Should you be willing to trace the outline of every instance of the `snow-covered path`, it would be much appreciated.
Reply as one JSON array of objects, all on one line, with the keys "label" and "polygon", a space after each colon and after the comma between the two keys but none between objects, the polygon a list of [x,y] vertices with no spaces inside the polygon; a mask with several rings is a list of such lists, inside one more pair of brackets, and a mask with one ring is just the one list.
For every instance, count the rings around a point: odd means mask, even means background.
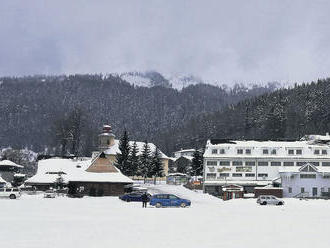
[{"label": "snow-covered path", "polygon": [[120,201],[117,197],[113,197],[73,199],[62,197],[54,199],[45,199],[39,196],[24,196],[19,200],[0,200],[0,248],[67,248],[77,247],[81,248],[132,247],[142,248],[201,247],[205,248],[220,247],[240,248],[245,247],[297,247],[302,248],[306,247],[321,248],[329,246],[328,229],[330,222],[330,201],[319,200],[301,201],[294,199],[286,199],[286,205],[281,207],[275,206],[257,206],[254,199],[246,200],[238,199],[225,202],[213,197],[190,191],[180,186],[150,185],[151,190],[172,193],[192,200],[192,206],[188,208],[151,208],[143,209],[140,203],[128,203]]}]

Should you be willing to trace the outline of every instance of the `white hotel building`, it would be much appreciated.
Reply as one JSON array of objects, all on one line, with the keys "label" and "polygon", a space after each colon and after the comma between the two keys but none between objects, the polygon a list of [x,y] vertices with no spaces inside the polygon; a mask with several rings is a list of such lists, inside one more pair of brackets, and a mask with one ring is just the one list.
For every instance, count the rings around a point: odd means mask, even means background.
[{"label": "white hotel building", "polygon": [[235,184],[243,186],[246,192],[253,192],[255,186],[264,186],[270,184],[280,184],[280,176],[279,172],[281,168],[300,167],[308,162],[316,167],[330,167],[330,137],[328,133],[326,136],[314,135],[306,136],[299,141],[255,141],[215,140],[208,140],[206,146],[204,157],[204,192],[215,194],[222,194],[222,185],[231,184]]}]

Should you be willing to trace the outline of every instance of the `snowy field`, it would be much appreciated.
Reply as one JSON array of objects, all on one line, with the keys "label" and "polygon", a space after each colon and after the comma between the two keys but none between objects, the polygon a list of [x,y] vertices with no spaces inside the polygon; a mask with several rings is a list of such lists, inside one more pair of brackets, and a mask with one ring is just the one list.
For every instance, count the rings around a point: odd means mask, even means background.
[{"label": "snowy field", "polygon": [[204,247],[231,247],[236,248],[255,247],[329,247],[330,201],[320,200],[306,200],[286,199],[286,206],[260,206],[256,204],[255,199],[244,200],[238,199],[225,202],[210,196],[190,191],[180,186],[162,186],[149,186],[151,192],[171,192],[192,200],[192,207],[184,209],[178,208],[164,208],[158,209],[150,207],[142,209],[141,203],[130,203],[122,202],[116,197],[72,199],[64,197],[53,199],[45,199],[40,196],[31,196],[25,195],[19,200],[0,199],[0,248],[11,248],[28,247],[35,248],[59,248],[75,247],[79,248],[132,247],[136,248],[159,247]]}]

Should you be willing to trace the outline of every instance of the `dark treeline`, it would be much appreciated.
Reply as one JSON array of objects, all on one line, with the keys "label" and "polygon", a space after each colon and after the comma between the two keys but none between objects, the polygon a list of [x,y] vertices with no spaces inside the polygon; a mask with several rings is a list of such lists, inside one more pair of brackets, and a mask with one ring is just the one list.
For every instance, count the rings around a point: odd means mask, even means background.
[{"label": "dark treeline", "polygon": [[197,147],[203,147],[208,138],[258,139],[265,140],[299,139],[306,134],[324,134],[330,131],[330,79],[326,79],[308,84],[297,85],[290,89],[282,89],[253,98],[244,100],[235,105],[229,105],[221,111],[202,115],[187,122],[180,128],[170,130],[159,135],[157,139],[160,143],[160,147],[170,147],[173,149]]},{"label": "dark treeline", "polygon": [[[186,87],[181,92],[171,88],[159,87],[148,88],[144,87],[135,87],[115,76],[89,75],[73,75],[71,76],[41,76],[0,78],[0,147],[27,148],[38,152],[43,151],[47,148],[49,153],[63,154],[67,152],[82,155],[88,155],[95,147],[96,137],[103,123],[110,123],[118,136],[126,127],[132,139],[143,140],[149,140],[157,144],[162,142],[155,139],[160,131],[175,129],[195,116],[221,110],[228,104],[232,105],[242,100],[274,90],[274,85],[269,85],[265,87],[254,87],[250,89],[237,85],[229,90],[225,88],[202,84]],[[164,145],[164,152],[172,152],[175,146]],[[176,137],[171,136],[166,139],[174,139],[166,144],[175,144]],[[205,135],[204,130],[200,135]],[[194,139],[193,135],[189,140]]]}]

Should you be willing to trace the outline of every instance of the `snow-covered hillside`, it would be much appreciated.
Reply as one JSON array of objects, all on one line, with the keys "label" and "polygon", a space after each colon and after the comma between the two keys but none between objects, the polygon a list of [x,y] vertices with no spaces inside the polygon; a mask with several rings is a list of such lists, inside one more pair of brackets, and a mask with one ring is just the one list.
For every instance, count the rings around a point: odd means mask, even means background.
[{"label": "snow-covered hillside", "polygon": [[236,86],[245,87],[247,91],[256,87],[269,86],[273,87],[274,89],[283,88],[288,88],[290,84],[281,83],[275,82],[270,82],[262,84],[257,84],[253,83],[249,84],[236,83],[230,87],[230,86],[224,84],[220,85],[216,82],[210,81],[206,81],[196,76],[190,75],[175,75],[177,76],[169,75],[165,75],[155,71],[150,71],[146,72],[127,72],[119,74],[110,74],[116,76],[117,76],[133,85],[137,86],[148,87],[160,86],[165,87],[171,87],[175,89],[180,90],[191,85],[202,84],[206,84],[218,86],[222,86],[225,89],[231,90]]},{"label": "snow-covered hillside", "polygon": [[147,248],[152,247],[165,248],[188,247],[199,247],[214,248],[221,247],[230,248],[245,247],[249,248],[280,247],[315,247],[319,248],[328,247],[328,234],[330,201],[320,200],[301,201],[296,199],[285,199],[285,206],[260,206],[256,204],[255,199],[246,200],[238,199],[225,202],[216,198],[187,190],[179,186],[151,186],[155,192],[172,192],[192,200],[192,206],[188,208],[156,208],[150,207],[143,209],[140,203],[130,203],[124,202],[115,197],[110,197],[73,199],[64,197],[52,199],[45,199],[40,196],[30,196],[24,195],[20,200],[12,200],[0,199],[0,210],[1,230],[0,247],[9,248],[49,248],[58,247],[65,248],[78,247],[82,248],[99,247],[108,247],[123,248],[140,247]]},{"label": "snow-covered hillside", "polygon": [[156,86],[171,87],[175,89],[182,90],[182,88],[192,85],[204,83],[202,79],[192,76],[169,76],[171,75],[166,76],[154,71],[150,71],[146,72],[130,72],[118,74],[119,77],[124,80],[135,86],[150,87]]}]

